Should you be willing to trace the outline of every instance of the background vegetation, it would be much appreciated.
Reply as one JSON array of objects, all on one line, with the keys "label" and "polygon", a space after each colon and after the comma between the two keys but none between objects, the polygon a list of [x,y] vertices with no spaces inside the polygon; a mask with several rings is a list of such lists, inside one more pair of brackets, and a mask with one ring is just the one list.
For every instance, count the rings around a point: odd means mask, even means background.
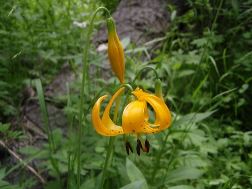
[{"label": "background vegetation", "polygon": [[[149,154],[144,154],[139,157],[135,154],[127,156],[124,149],[124,142],[122,137],[116,137],[113,160],[108,172],[104,188],[130,188],[209,189],[222,188],[243,189],[252,188],[252,133],[251,129],[252,81],[252,29],[252,1],[198,0],[193,1],[187,0],[188,10],[181,16],[176,16],[176,7],[168,5],[166,10],[171,12],[171,24],[158,48],[151,48],[147,46],[138,47],[138,52],[131,43],[126,46],[126,57],[127,81],[132,80],[135,76],[136,71],[147,65],[155,68],[158,72],[163,84],[164,98],[169,106],[173,113],[173,123],[171,128],[161,133],[148,138],[151,144],[151,150]],[[78,67],[82,62],[82,54],[85,42],[85,31],[80,24],[86,24],[92,13],[98,6],[103,4],[113,11],[119,1],[57,1],[47,0],[43,1],[31,0],[0,0],[0,109],[0,133],[1,141],[12,144],[27,137],[20,128],[18,120],[21,119],[21,110],[23,99],[22,91],[27,86],[39,89],[35,79],[40,78],[44,86],[51,82],[55,75],[64,63],[69,63],[71,68],[79,75]],[[76,131],[78,108],[78,93],[80,82],[78,78],[69,88],[70,92],[67,96],[63,96],[60,102],[68,119],[68,127],[65,132],[58,128],[52,130],[51,134],[54,141],[53,154],[47,142],[40,147],[28,146],[18,149],[17,153],[21,154],[25,163],[36,162],[37,169],[48,181],[41,187],[37,178],[31,175],[20,162],[5,163],[6,150],[0,148],[0,187],[5,189],[34,188],[42,187],[47,189],[76,188],[76,166],[75,161]],[[100,179],[109,139],[96,134],[90,122],[90,107],[101,89],[105,87],[110,94],[116,89],[116,80],[112,78],[105,82],[102,78],[91,78],[89,82],[90,89],[88,94],[85,94],[85,109],[87,117],[81,144],[81,188],[95,188]],[[91,62],[99,72],[103,67],[98,64],[108,57],[96,53],[95,47],[90,49]],[[137,82],[146,90],[154,91],[153,76],[149,72]],[[151,54],[151,58],[142,59],[146,51]],[[101,19],[96,19],[96,26],[101,23]],[[13,175],[19,175],[15,180]],[[135,143],[133,136],[131,143]]]}]

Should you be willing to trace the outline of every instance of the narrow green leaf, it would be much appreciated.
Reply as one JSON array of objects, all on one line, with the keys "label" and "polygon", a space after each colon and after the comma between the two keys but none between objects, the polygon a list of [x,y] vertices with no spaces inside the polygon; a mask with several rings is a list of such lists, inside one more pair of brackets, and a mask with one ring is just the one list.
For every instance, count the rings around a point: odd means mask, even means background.
[{"label": "narrow green leaf", "polygon": [[50,156],[52,165],[56,171],[59,176],[60,174],[58,166],[58,163],[52,156],[55,150],[55,146],[54,139],[52,134],[52,130],[50,126],[48,113],[45,100],[44,95],[42,84],[40,79],[36,79],[35,81],[36,91],[37,89],[39,103],[42,114],[43,119],[46,130],[48,136],[48,140],[50,149]]},{"label": "narrow green leaf", "polygon": [[43,118],[44,126],[45,124],[45,129],[47,133],[50,145],[53,145],[51,146],[52,148],[52,152],[54,148],[54,146],[53,141],[51,137],[52,137],[49,121],[49,118],[46,106],[44,95],[43,89],[40,79],[36,79],[35,82],[37,92],[38,96],[39,103]]},{"label": "narrow green leaf", "polygon": [[216,63],[213,57],[211,56],[209,56],[209,58],[214,67],[216,72],[219,77],[220,77],[220,74]]}]

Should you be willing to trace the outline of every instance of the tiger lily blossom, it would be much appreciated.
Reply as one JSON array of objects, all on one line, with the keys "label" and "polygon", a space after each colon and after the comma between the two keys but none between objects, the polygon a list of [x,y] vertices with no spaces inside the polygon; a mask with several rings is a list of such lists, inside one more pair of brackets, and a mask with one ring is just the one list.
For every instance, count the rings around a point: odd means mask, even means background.
[{"label": "tiger lily blossom", "polygon": [[[145,92],[141,89],[137,88],[132,93],[136,99],[127,104],[123,111],[122,116],[122,125],[120,126],[113,122],[110,117],[109,114],[113,103],[119,95],[120,96],[124,91],[124,86],[118,90],[116,92],[112,97],[105,108],[105,109],[101,119],[100,114],[100,110],[101,104],[107,97],[107,95],[101,96],[96,102],[92,110],[92,122],[95,129],[98,133],[104,136],[113,136],[125,134],[135,134],[138,136],[142,134],[150,134],[157,133],[171,126],[171,114],[169,109],[166,105],[162,98],[158,97],[155,95]],[[140,155],[140,148],[144,151],[149,152],[149,143],[146,139],[144,148],[140,140],[138,138],[137,145],[137,151]],[[154,123],[149,123],[149,115],[147,105],[148,104],[151,106],[155,114],[155,119]],[[129,143],[126,141],[126,148],[127,152],[132,149]]]}]

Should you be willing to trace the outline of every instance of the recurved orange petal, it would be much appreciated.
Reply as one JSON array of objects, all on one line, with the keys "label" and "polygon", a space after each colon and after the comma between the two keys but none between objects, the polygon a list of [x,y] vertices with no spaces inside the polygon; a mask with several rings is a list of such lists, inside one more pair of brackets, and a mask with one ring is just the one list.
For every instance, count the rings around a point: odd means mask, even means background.
[{"label": "recurved orange petal", "polygon": [[149,93],[144,92],[140,89],[137,88],[136,90],[132,92],[140,101],[146,101],[153,109],[154,110],[156,119],[154,124],[149,123],[150,126],[158,126],[160,131],[169,127],[171,123],[171,116],[170,111],[163,100],[163,99],[160,98],[152,94],[147,94]]},{"label": "recurved orange petal", "polygon": [[116,92],[112,97],[109,102],[104,111],[104,113],[102,117],[102,122],[106,127],[112,131],[117,133],[117,135],[120,134],[122,134],[122,130],[123,131],[121,126],[116,125],[111,119],[109,113],[110,115],[110,110],[113,104],[113,103],[116,99],[118,97],[124,92],[124,87],[123,87],[116,91]]},{"label": "recurved orange petal", "polygon": [[118,135],[123,134],[123,130],[122,127],[118,126],[115,124],[113,122],[110,118],[109,116],[109,112],[114,100],[118,96],[123,92],[124,88],[121,88],[115,93],[109,102],[109,103],[105,109],[102,119],[100,117],[100,108],[101,104],[107,97],[107,95],[105,95],[99,98],[96,102],[92,110],[92,121],[93,125],[97,132],[98,133],[104,136],[114,136]]}]

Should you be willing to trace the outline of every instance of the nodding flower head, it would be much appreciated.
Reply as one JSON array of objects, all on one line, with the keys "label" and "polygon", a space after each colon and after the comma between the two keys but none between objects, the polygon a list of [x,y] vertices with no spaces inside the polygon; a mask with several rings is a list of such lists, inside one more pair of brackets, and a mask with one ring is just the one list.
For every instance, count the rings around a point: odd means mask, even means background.
[{"label": "nodding flower head", "polygon": [[113,71],[118,78],[121,83],[124,83],[124,73],[125,67],[124,58],[124,54],[123,47],[117,34],[116,29],[115,22],[113,18],[111,17],[107,19],[108,37],[108,55],[111,67]]},{"label": "nodding flower head", "polygon": [[[99,134],[106,136],[113,136],[125,134],[135,134],[138,136],[142,134],[153,134],[162,131],[167,128],[171,126],[171,114],[169,109],[166,105],[163,99],[153,94],[150,94],[138,88],[132,92],[136,99],[128,103],[124,109],[121,117],[122,125],[118,125],[112,121],[109,115],[112,105],[116,98],[122,94],[124,90],[123,86],[113,95],[105,109],[102,118],[100,116],[100,108],[101,104],[107,97],[107,95],[100,97],[96,102],[92,110],[92,122],[94,127]],[[142,145],[140,140],[138,138],[137,143],[137,153],[140,154],[140,149],[148,153],[150,145],[146,139],[144,147]],[[149,116],[148,108],[148,104],[153,110],[155,115],[155,119],[154,123],[150,123]],[[126,140],[126,148],[128,154],[129,150],[132,151],[130,144]]]}]

